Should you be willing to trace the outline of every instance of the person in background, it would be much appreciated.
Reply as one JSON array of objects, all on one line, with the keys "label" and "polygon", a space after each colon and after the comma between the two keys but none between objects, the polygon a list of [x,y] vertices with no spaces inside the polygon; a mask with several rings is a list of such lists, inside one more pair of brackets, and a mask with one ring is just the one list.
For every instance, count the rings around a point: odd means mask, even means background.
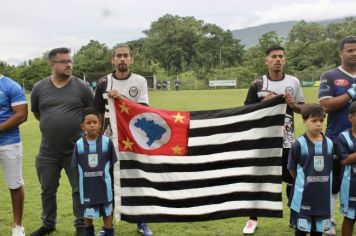
[{"label": "person in background", "polygon": [[23,155],[22,150],[22,146],[19,129],[19,125],[27,120],[28,113],[26,97],[20,85],[8,77],[4,76],[0,74],[0,164],[3,170],[6,185],[9,188],[12,202],[13,220],[14,222],[12,228],[12,236],[24,236],[25,234],[24,228],[22,224],[22,220],[24,204],[24,189],[23,187],[24,183],[22,175],[22,159]]},{"label": "person in background", "polygon": [[176,91],[179,91],[180,87],[180,82],[177,78],[175,81],[175,87]]}]

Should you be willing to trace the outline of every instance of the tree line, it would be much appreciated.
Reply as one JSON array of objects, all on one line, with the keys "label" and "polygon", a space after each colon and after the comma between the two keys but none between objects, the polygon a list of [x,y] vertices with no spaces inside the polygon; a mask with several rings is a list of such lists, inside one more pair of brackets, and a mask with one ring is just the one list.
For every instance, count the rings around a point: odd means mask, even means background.
[{"label": "tree line", "polygon": [[[208,87],[208,81],[216,79],[221,80],[236,80],[239,88],[247,87],[255,77],[265,73],[266,69],[263,61],[265,48],[278,44],[283,46],[286,50],[287,64],[284,70],[288,73],[295,75],[302,80],[318,80],[322,73],[340,64],[338,53],[338,44],[343,37],[356,34],[356,17],[347,17],[344,21],[323,26],[317,23],[310,23],[303,21],[298,22],[291,30],[286,38],[279,37],[276,32],[272,31],[261,36],[257,45],[246,49],[238,39],[234,38],[231,31],[225,30],[214,24],[206,23],[193,17],[184,17],[167,14],[152,22],[149,29],[144,31],[145,37],[124,43],[130,46],[135,62],[132,67],[132,71],[144,75],[150,75],[155,74],[157,79],[173,81],[177,78],[181,79],[183,89],[203,89]],[[112,71],[111,58],[112,49],[96,40],[91,40],[88,44],[81,47],[73,56],[74,63],[73,72],[75,76],[93,81]],[[31,90],[34,84],[51,73],[48,63],[48,52],[44,52],[42,57],[29,60],[17,66],[11,65],[0,61],[0,73],[11,77],[24,85],[27,90]]]}]

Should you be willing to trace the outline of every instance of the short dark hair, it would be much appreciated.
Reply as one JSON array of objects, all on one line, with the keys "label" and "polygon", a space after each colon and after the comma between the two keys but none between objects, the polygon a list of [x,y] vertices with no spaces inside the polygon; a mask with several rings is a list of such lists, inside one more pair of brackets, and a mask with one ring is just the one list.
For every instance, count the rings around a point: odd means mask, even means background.
[{"label": "short dark hair", "polygon": [[86,116],[90,115],[94,115],[98,117],[98,118],[100,121],[99,117],[99,113],[95,108],[91,107],[88,107],[84,109],[82,113],[83,114],[82,117],[82,124],[84,121]]},{"label": "short dark hair", "polygon": [[56,48],[51,50],[48,55],[48,59],[51,61],[57,54],[66,54],[71,52],[72,51],[68,48],[63,47],[61,48]]},{"label": "short dark hair", "polygon": [[356,43],[356,36],[348,36],[344,38],[340,41],[340,43],[339,47],[340,51],[344,49],[345,44],[354,43]]},{"label": "short dark hair", "polygon": [[304,120],[306,120],[311,117],[321,117],[325,118],[326,114],[325,111],[321,105],[316,103],[311,103],[313,104],[304,104],[301,109],[301,113],[303,121]]},{"label": "short dark hair", "polygon": [[121,48],[127,48],[128,49],[130,54],[131,54],[131,50],[129,46],[126,44],[119,44],[115,46],[114,47],[112,51],[112,57],[116,56],[115,55],[115,53],[116,49]]},{"label": "short dark hair", "polygon": [[275,45],[268,47],[265,52],[266,57],[267,56],[273,51],[278,50],[282,50],[284,52],[285,50],[282,46],[278,45]]},{"label": "short dark hair", "polygon": [[356,114],[356,101],[353,101],[349,107],[349,114],[353,115]]}]

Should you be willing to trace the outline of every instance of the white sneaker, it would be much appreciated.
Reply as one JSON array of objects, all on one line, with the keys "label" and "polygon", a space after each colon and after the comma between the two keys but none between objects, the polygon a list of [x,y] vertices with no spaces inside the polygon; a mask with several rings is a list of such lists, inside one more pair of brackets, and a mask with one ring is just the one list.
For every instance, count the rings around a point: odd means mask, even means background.
[{"label": "white sneaker", "polygon": [[336,233],[335,224],[333,221],[329,230],[324,232],[325,235],[330,236],[336,236]]},{"label": "white sneaker", "polygon": [[12,229],[12,236],[25,236],[24,228],[23,226],[15,225],[14,225]]},{"label": "white sneaker", "polygon": [[255,231],[258,225],[258,221],[250,219],[249,219],[246,224],[244,228],[243,229],[243,234],[247,234],[249,235],[254,234]]}]

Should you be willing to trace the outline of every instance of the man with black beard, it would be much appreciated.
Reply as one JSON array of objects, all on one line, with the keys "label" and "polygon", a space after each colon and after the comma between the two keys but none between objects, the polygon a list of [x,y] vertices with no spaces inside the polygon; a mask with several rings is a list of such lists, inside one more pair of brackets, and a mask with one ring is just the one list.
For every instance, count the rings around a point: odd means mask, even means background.
[{"label": "man with black beard", "polygon": [[34,85],[31,95],[31,110],[36,118],[39,122],[42,138],[39,153],[36,158],[36,168],[39,181],[41,185],[42,215],[42,226],[30,235],[35,236],[40,236],[52,233],[56,228],[57,208],[56,195],[62,168],[66,173],[72,188],[73,210],[75,218],[74,222],[77,235],[83,235],[83,212],[80,202],[78,182],[78,174],[75,169],[71,167],[71,162],[74,145],[81,135],[80,125],[82,120],[82,113],[84,109],[92,104],[93,94],[91,90],[83,80],[72,76],[73,63],[69,48],[57,48],[49,51],[49,62],[52,72],[51,76],[44,79]]},{"label": "man with black beard", "polygon": [[[108,135],[110,137],[112,133],[109,118],[110,111],[108,104],[108,98],[117,98],[120,96],[124,96],[125,98],[140,104],[147,105],[149,104],[147,83],[146,79],[142,76],[135,74],[130,71],[130,66],[133,62],[133,58],[130,53],[130,48],[126,45],[119,45],[114,48],[112,58],[112,63],[115,68],[115,71],[99,79],[96,91],[93,105],[99,112],[102,120],[104,134]],[[141,235],[148,236],[153,235],[146,223],[138,222],[137,226],[137,230]]]}]

